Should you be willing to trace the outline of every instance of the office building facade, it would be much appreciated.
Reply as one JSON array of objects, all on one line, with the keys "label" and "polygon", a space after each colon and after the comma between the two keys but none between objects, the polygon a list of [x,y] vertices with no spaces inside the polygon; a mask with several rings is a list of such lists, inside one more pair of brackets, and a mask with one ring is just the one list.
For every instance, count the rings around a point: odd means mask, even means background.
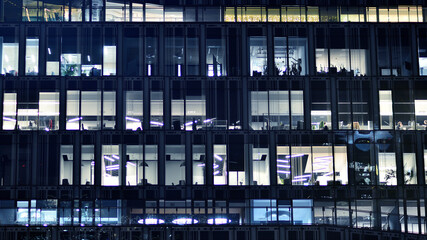
[{"label": "office building facade", "polygon": [[427,125],[427,6],[424,1],[395,1],[317,0],[313,1],[169,0],[1,0],[0,23],[0,115],[0,239],[227,239],[234,240],[307,239],[422,239],[426,233]]}]

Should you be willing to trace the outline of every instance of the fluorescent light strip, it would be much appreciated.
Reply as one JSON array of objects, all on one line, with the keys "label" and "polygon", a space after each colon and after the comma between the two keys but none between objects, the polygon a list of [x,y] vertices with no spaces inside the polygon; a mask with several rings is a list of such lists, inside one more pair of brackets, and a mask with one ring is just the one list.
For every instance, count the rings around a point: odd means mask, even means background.
[{"label": "fluorescent light strip", "polygon": [[[194,123],[192,122],[188,122],[184,125],[187,126],[192,125]],[[193,122],[196,123],[197,123],[197,119],[196,121]]]},{"label": "fluorescent light strip", "polygon": [[329,172],[329,173],[322,175],[325,176],[329,176],[333,174],[333,172]]},{"label": "fluorescent light strip", "polygon": [[114,168],[110,168],[106,169],[106,171],[110,171],[119,170],[120,168],[121,167],[118,167]]},{"label": "fluorescent light strip", "polygon": [[16,120],[8,117],[3,117],[3,120],[9,121],[13,121],[16,122]]},{"label": "fluorescent light strip", "polygon": [[104,155],[104,159],[108,160],[109,161],[114,162],[116,161],[112,158],[108,156]]},{"label": "fluorescent light strip", "polygon": [[136,164],[131,162],[128,162],[126,163],[132,166],[136,167]]},{"label": "fluorescent light strip", "polygon": [[67,121],[69,122],[73,122],[78,121],[82,119],[82,117],[76,117],[78,118],[73,118]]},{"label": "fluorescent light strip", "polygon": [[222,161],[223,161],[223,158],[222,158],[216,154],[214,154],[214,156],[217,160]]},{"label": "fluorescent light strip", "polygon": [[301,157],[305,155],[306,154],[296,154],[294,155],[286,156],[286,158],[290,158]]},{"label": "fluorescent light strip", "polygon": [[292,172],[289,171],[277,170],[277,174],[278,173],[290,174]]},{"label": "fluorescent light strip", "polygon": [[219,171],[215,171],[214,174],[215,175],[219,174],[221,172]]},{"label": "fluorescent light strip", "polygon": [[118,156],[113,154],[112,157],[115,159],[119,160],[121,158]]},{"label": "fluorescent light strip", "polygon": [[301,179],[295,179],[291,181],[293,182],[303,182],[307,180],[306,178],[299,178]]},{"label": "fluorescent light strip", "polygon": [[289,163],[289,160],[277,159],[277,162]]},{"label": "fluorescent light strip", "polygon": [[152,121],[150,121],[150,124],[159,126],[163,126],[164,124],[160,122]]},{"label": "fluorescent light strip", "polygon": [[141,122],[141,120],[135,118],[129,117],[127,115],[126,120],[127,120],[135,122]]},{"label": "fluorescent light strip", "polygon": [[121,166],[118,164],[116,165],[112,165],[106,166],[106,169],[114,168],[118,168]]},{"label": "fluorescent light strip", "polygon": [[300,178],[304,178],[311,177],[311,174],[306,174],[308,175],[304,175],[294,176],[295,179]]},{"label": "fluorescent light strip", "polygon": [[289,165],[279,165],[278,163],[277,167],[287,168],[291,168],[291,166]]}]

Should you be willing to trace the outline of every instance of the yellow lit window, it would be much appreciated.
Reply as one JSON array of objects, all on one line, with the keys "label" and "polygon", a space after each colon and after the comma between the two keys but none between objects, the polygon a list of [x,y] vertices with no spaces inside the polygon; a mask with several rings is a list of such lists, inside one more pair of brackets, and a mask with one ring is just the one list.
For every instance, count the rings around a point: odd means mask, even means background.
[{"label": "yellow lit window", "polygon": [[418,11],[417,10],[418,13],[418,17],[417,22],[423,22],[423,10],[421,6],[419,6],[417,7]]},{"label": "yellow lit window", "polygon": [[399,22],[409,22],[409,7],[407,6],[399,6],[398,9],[399,18]]},{"label": "yellow lit window", "polygon": [[396,8],[389,8],[389,22],[399,22],[398,11],[398,9]]},{"label": "yellow lit window", "polygon": [[376,7],[367,7],[366,10],[367,21],[370,22],[377,22],[377,16]]},{"label": "yellow lit window", "polygon": [[280,22],[280,9],[268,9],[268,22]]},{"label": "yellow lit window", "polygon": [[287,7],[287,22],[304,22],[305,20],[305,13],[304,16],[304,21],[302,18],[303,13],[302,12],[300,7]]},{"label": "yellow lit window", "polygon": [[387,22],[389,21],[388,16],[388,9],[386,8],[380,8],[379,10],[378,8],[379,16],[379,22]]},{"label": "yellow lit window", "polygon": [[235,22],[235,11],[234,7],[227,7],[226,9],[225,7],[225,12],[224,21],[227,22]]},{"label": "yellow lit window", "polygon": [[319,11],[318,7],[307,7],[307,21],[310,22],[319,22]]},{"label": "yellow lit window", "polygon": [[[244,22],[258,22],[265,21],[265,14],[264,14],[264,18],[262,15],[262,8],[259,7],[247,7],[243,19]],[[263,7],[264,11],[265,12],[265,8],[264,9]]]}]

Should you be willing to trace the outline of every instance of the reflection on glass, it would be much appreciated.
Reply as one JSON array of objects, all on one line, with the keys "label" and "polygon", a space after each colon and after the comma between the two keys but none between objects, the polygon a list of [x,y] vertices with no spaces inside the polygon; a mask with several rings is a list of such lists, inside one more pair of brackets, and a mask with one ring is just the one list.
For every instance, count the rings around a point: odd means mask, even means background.
[{"label": "reflection on glass", "polygon": [[81,161],[82,159],[81,166],[81,185],[93,185],[94,183],[95,168],[94,151],[94,145],[82,145],[81,150]]},{"label": "reflection on glass", "polygon": [[61,150],[60,157],[60,180],[59,184],[62,185],[72,185],[73,183],[73,145],[61,145],[60,152]]},{"label": "reflection on glass", "polygon": [[27,38],[26,41],[26,49],[25,68],[26,66],[25,74],[28,75],[38,75],[39,69],[39,43],[39,39],[33,39]]}]

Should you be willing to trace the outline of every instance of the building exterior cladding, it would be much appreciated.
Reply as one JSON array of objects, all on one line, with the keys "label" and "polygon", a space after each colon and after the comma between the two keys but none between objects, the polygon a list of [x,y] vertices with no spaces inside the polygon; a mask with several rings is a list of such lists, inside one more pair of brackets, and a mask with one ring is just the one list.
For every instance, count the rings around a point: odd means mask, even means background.
[{"label": "building exterior cladding", "polygon": [[0,160],[0,239],[228,239],[232,240],[301,239],[421,239],[426,232],[427,120],[427,6],[424,1],[330,1],[150,0],[64,0],[60,1],[0,0],[0,100]]}]

